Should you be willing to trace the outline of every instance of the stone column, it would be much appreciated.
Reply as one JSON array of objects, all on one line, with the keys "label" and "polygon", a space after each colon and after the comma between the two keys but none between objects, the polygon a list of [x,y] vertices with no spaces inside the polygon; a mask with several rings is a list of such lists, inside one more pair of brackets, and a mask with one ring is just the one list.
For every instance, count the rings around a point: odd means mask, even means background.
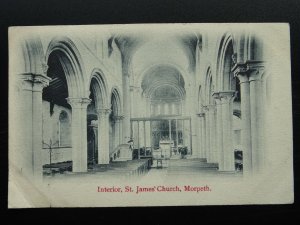
[{"label": "stone column", "polygon": [[[201,154],[202,150],[201,146],[202,142],[202,121],[200,120],[200,116],[198,120],[197,118],[196,128],[197,126],[197,139],[193,141],[196,142],[197,156],[197,158],[201,158],[202,152]],[[197,115],[198,117],[200,113],[198,113]]]},{"label": "stone column", "polygon": [[87,170],[87,107],[89,103],[90,105],[91,100],[87,98],[67,98],[68,103],[71,105],[72,109],[72,168],[73,172],[86,172]]},{"label": "stone column", "polygon": [[183,147],[186,146],[185,133],[185,120],[181,120],[182,122],[182,145]]},{"label": "stone column", "polygon": [[145,142],[144,141],[144,131],[143,127],[144,129],[143,125],[143,121],[139,121],[139,144],[140,148],[144,146]]},{"label": "stone column", "polygon": [[153,128],[152,121],[148,121],[150,122],[150,144],[152,151],[154,146],[153,147],[153,142],[152,138],[153,140],[152,131]]},{"label": "stone column", "polygon": [[131,95],[130,88],[130,83],[129,76],[128,74],[124,74],[122,77],[123,95],[123,109],[124,117],[122,123],[122,133],[123,137],[121,142],[123,143],[127,143],[128,140],[129,142],[130,136],[130,126],[131,108],[131,99],[130,93]]},{"label": "stone column", "polygon": [[143,144],[146,149],[147,142],[146,144],[146,141],[147,138],[146,133],[146,121],[143,121],[143,135],[144,137],[143,142],[144,140]]},{"label": "stone column", "polygon": [[233,138],[232,119],[233,113],[232,106],[235,95],[235,91],[222,91],[224,92],[219,92],[219,95],[221,99],[222,109],[222,115],[223,135],[223,143],[224,163],[224,170],[227,171],[235,171],[234,157]]},{"label": "stone column", "polygon": [[104,165],[109,164],[109,159],[110,161],[109,154],[109,116],[111,112],[112,111],[108,108],[99,108],[98,110],[97,108],[98,118],[98,164],[102,164]]},{"label": "stone column", "polygon": [[111,120],[109,124],[109,151],[114,150],[115,146],[116,137],[115,133],[116,129],[115,130],[116,126],[116,122],[115,120]]},{"label": "stone column", "polygon": [[93,164],[97,164],[95,163],[96,161],[96,153],[95,155],[96,151],[98,154],[98,120],[96,121],[97,120],[93,120],[92,119],[90,127],[91,126],[92,128],[94,133],[95,139],[95,146],[93,154]]},{"label": "stone column", "polygon": [[123,122],[122,124],[123,121],[122,121],[124,117],[124,116],[121,115],[116,117],[116,121],[118,125],[118,141],[119,145],[122,144],[123,144],[123,139],[122,136],[123,138],[122,130],[123,132],[122,126]]},{"label": "stone column", "polygon": [[38,74],[21,74],[22,86],[22,101],[23,109],[22,113],[23,117],[24,125],[21,129],[25,129],[23,133],[24,138],[22,142],[24,150],[25,159],[22,159],[24,163],[22,167],[22,172],[27,176],[33,176],[37,181],[42,180],[42,160],[41,155],[43,146],[42,145],[42,92],[43,88],[49,85],[50,78],[44,75]]},{"label": "stone column", "polygon": [[198,146],[199,152],[198,150],[199,154],[199,158],[205,158],[205,136],[204,134],[205,130],[203,130],[203,126],[205,126],[204,115],[206,114],[202,113],[199,113],[197,114],[199,118],[199,126],[198,131],[199,129],[199,135],[198,139],[199,139]]},{"label": "stone column", "polygon": [[251,130],[252,152],[252,162],[253,172],[261,172],[263,168],[264,164],[264,158],[265,158],[264,154],[263,137],[264,137],[263,132],[263,127],[264,123],[263,118],[264,110],[263,112],[262,98],[263,94],[262,93],[262,75],[264,71],[264,62],[254,61],[256,62],[250,62],[247,64],[249,69],[250,94],[251,121]]},{"label": "stone column", "polygon": [[192,119],[190,119],[189,122],[189,136],[190,142],[189,140],[190,146],[190,154],[192,155],[196,154],[194,153],[195,149],[193,146],[193,140],[192,135],[193,137],[192,124]]},{"label": "stone column", "polygon": [[216,92],[212,94],[214,98],[216,103],[217,119],[216,132],[216,146],[218,154],[219,171],[223,171],[224,169],[224,156],[223,133],[223,124],[222,113],[222,109],[221,98],[219,92]]},{"label": "stone column", "polygon": [[210,132],[209,115],[209,108],[208,106],[204,106],[203,108],[205,112],[205,129],[206,127],[205,132],[205,153],[207,161],[207,162],[211,162],[210,145]]},{"label": "stone column", "polygon": [[216,163],[214,162],[218,162],[217,161],[218,156],[217,158],[216,142],[216,138],[215,115],[215,105],[208,105],[209,111],[208,110],[208,115],[210,131],[210,139],[209,137],[210,145],[210,153],[209,151],[210,157],[210,161]]},{"label": "stone column", "polygon": [[137,120],[137,141],[138,155],[138,159],[140,159],[140,126],[139,122],[141,121]]},{"label": "stone column", "polygon": [[172,132],[171,128],[172,130],[171,125],[171,120],[169,120],[169,140],[170,144],[169,142],[170,148],[170,152],[172,155],[171,149],[172,151],[171,143],[172,139],[171,135],[172,133],[170,132]]},{"label": "stone column", "polygon": [[151,130],[150,121],[146,121],[146,145],[147,147],[151,147]]},{"label": "stone column", "polygon": [[206,158],[207,157],[206,152],[206,120],[205,113],[202,113],[201,118],[202,116],[202,146],[201,144],[202,150],[202,158]]},{"label": "stone column", "polygon": [[151,113],[151,99],[147,96],[145,96],[146,106],[146,112],[145,117],[150,117]]},{"label": "stone column", "polygon": [[178,143],[179,145],[178,141],[179,143],[178,130],[178,121],[176,118],[175,122],[176,130],[176,149],[178,154]]},{"label": "stone column", "polygon": [[243,64],[236,64],[232,69],[236,78],[237,76],[240,82],[241,100],[241,117],[242,123],[241,136],[241,140],[243,155],[243,172],[246,176],[252,173],[252,155],[251,132],[251,126],[250,103],[250,86],[248,77],[247,73],[248,73],[247,65]]},{"label": "stone column", "polygon": [[114,136],[115,134],[114,141],[114,149],[118,146],[120,145],[120,131],[119,133],[120,129],[120,120],[115,117],[115,121]]}]

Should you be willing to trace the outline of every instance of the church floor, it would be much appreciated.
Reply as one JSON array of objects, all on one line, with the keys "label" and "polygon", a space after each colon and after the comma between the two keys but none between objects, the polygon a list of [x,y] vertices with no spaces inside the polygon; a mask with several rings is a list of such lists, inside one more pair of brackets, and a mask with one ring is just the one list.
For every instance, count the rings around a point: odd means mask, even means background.
[{"label": "church floor", "polygon": [[98,165],[84,173],[78,173],[66,172],[62,174],[58,173],[52,176],[44,176],[44,181],[48,182],[51,181],[75,180],[73,181],[80,180],[80,182],[94,180],[92,179],[99,180],[138,181],[154,180],[159,181],[169,181],[181,179],[190,179],[197,178],[195,179],[220,178],[238,178],[242,177],[242,173],[237,171],[231,172],[222,172],[218,171],[218,164],[214,163],[207,163],[205,159],[175,159],[156,161],[158,160],[153,160],[152,166],[147,159],[141,159],[139,160],[135,160],[124,162],[114,162],[104,166]]}]

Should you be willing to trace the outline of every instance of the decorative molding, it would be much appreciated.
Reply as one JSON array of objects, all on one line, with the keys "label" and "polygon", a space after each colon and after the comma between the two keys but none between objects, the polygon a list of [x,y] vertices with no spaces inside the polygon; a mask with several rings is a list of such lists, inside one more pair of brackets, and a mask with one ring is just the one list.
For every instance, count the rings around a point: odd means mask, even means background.
[{"label": "decorative molding", "polygon": [[26,90],[42,91],[42,89],[48,86],[50,81],[52,80],[51,78],[46,76],[47,75],[28,73],[23,73],[25,74],[20,74],[20,78],[22,81],[23,89]]},{"label": "decorative molding", "polygon": [[119,115],[114,117],[115,119],[120,121],[124,119],[125,117],[123,115]]},{"label": "decorative molding", "polygon": [[71,105],[72,108],[79,108],[84,109],[85,107],[85,110],[90,103],[91,103],[91,99],[87,98],[74,98],[68,97],[70,98],[66,98],[67,102]]},{"label": "decorative molding", "polygon": [[233,90],[229,90],[227,91],[220,91],[219,94],[220,98],[223,99],[229,99],[233,98],[233,100],[236,96],[237,92]]},{"label": "decorative molding", "polygon": [[96,110],[100,117],[101,116],[106,116],[107,114],[107,116],[113,111],[111,109],[107,108],[100,108],[96,109]]},{"label": "decorative molding", "polygon": [[214,99],[218,99],[219,101],[220,97],[221,99],[220,92],[212,92],[212,96]]},{"label": "decorative molding", "polygon": [[265,71],[265,63],[266,62],[262,61],[249,60],[244,63],[237,63],[233,66],[231,70],[234,74],[234,77],[238,77],[241,83],[249,81],[257,80],[261,79],[261,74],[262,76],[264,69]]}]

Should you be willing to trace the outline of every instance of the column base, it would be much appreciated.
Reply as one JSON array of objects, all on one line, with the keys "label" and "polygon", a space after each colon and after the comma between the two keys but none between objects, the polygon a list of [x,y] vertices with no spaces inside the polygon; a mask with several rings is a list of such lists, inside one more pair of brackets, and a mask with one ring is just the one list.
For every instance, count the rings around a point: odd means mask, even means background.
[{"label": "column base", "polygon": [[114,160],[114,162],[128,161],[131,161],[132,159],[132,157],[121,157]]},{"label": "column base", "polygon": [[219,173],[226,174],[234,174],[238,173],[238,172],[234,170],[234,171],[220,170],[218,170]]},{"label": "column base", "polygon": [[97,164],[93,167],[97,168],[101,168],[106,169],[109,167],[109,164]]},{"label": "column base", "polygon": [[83,170],[72,170],[72,172],[77,173],[86,173],[87,172],[87,168]]}]

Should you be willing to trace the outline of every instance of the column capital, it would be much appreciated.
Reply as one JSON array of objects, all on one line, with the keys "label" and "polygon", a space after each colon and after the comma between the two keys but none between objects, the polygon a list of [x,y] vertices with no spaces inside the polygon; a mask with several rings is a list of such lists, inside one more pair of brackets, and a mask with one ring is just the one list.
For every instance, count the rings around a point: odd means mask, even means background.
[{"label": "column capital", "polygon": [[233,100],[236,96],[236,91],[230,90],[226,91],[223,91],[219,92],[219,97],[220,95],[221,100]]},{"label": "column capital", "polygon": [[265,70],[265,62],[261,61],[257,61],[252,63],[249,65],[249,79],[250,83],[251,81],[260,80],[262,79],[262,76]]},{"label": "column capital", "polygon": [[116,121],[120,121],[124,119],[124,116],[122,115],[117,115],[119,116],[115,116]]},{"label": "column capital", "polygon": [[219,93],[221,92],[213,92],[212,94],[213,98],[218,99],[220,98]]},{"label": "column capital", "polygon": [[69,105],[70,104],[73,110],[73,108],[75,108],[86,109],[89,104],[90,104],[91,100],[92,99],[86,98],[74,98],[70,97],[66,99]]},{"label": "column capital", "polygon": [[231,70],[234,74],[234,76],[239,78],[241,84],[242,83],[247,82],[249,81],[261,79],[261,75],[262,75],[265,67],[265,63],[266,62],[262,61],[249,60],[244,63],[236,63]]},{"label": "column capital", "polygon": [[103,116],[108,116],[111,112],[112,110],[108,108],[99,108],[95,110],[97,111],[97,112],[100,117]]},{"label": "column capital", "polygon": [[220,92],[213,92],[212,95],[215,101],[217,106],[221,104],[221,99]]},{"label": "column capital", "polygon": [[20,74],[22,82],[23,88],[24,90],[28,90],[41,91],[46,87],[48,86],[50,81],[52,80],[51,78],[47,76],[42,74],[24,73],[25,74]]}]

